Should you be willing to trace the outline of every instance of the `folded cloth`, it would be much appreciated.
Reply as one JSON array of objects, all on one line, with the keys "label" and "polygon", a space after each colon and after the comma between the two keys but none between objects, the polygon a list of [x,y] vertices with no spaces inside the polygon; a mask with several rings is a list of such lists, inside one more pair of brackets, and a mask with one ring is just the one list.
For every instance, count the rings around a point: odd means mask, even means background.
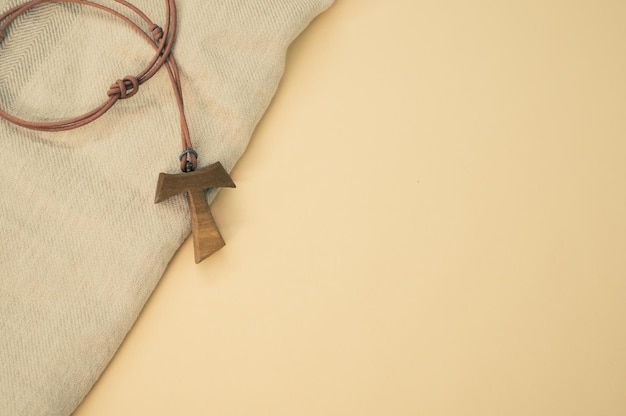
[{"label": "folded cloth", "polygon": [[[118,102],[107,114],[85,127],[61,133],[31,132],[0,119],[0,357],[0,415],[67,415],[73,411],[100,375],[132,325],[172,256],[191,231],[188,204],[182,195],[154,205],[155,184],[160,172],[179,173],[180,133],[176,105],[166,71],[162,69],[134,98]],[[173,52],[180,68],[187,115],[200,167],[219,161],[230,171],[244,150],[255,127],[270,102],[282,74],[287,47],[318,13],[329,7],[333,0],[187,0],[178,2],[178,34]],[[75,4],[44,3],[12,23],[0,48],[0,106],[11,113],[29,120],[55,120],[82,114],[106,100],[107,88],[118,79],[139,73],[151,58],[154,50],[123,22],[96,9]],[[137,0],[133,2],[158,24],[165,16],[164,1]],[[3,1],[3,11],[17,4],[20,0]]]}]

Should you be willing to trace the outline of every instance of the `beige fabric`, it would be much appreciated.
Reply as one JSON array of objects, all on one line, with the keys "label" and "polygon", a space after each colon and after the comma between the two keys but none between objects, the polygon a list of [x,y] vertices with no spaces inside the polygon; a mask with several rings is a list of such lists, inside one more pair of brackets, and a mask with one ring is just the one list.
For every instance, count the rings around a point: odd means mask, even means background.
[{"label": "beige fabric", "polygon": [[[158,172],[177,172],[179,146],[178,112],[164,71],[142,87],[139,95],[117,104],[107,115],[87,127],[63,133],[32,132],[0,121],[0,364],[0,415],[69,415],[106,366],[158,281],[172,255],[190,232],[188,208],[183,196],[155,205],[153,201]],[[174,53],[181,68],[188,118],[201,167],[220,160],[229,171],[245,149],[253,129],[272,98],[281,75],[287,46],[315,15],[327,8],[333,0],[182,0],[178,3],[180,30]],[[104,100],[109,85],[118,78],[138,73],[152,54],[148,45],[120,22],[98,11],[74,5],[47,4],[40,7],[14,24],[0,50],[0,104],[16,115],[30,119],[49,120],[80,114]],[[138,0],[134,2],[158,23],[164,11],[161,1]],[[2,1],[3,10],[17,4],[18,0]]]}]

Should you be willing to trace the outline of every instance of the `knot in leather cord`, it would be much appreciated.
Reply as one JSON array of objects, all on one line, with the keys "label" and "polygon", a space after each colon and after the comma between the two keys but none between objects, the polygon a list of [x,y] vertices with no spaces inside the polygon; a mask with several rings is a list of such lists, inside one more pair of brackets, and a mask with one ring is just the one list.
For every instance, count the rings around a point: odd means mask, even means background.
[{"label": "knot in leather cord", "polygon": [[164,34],[163,29],[159,26],[155,24],[150,28],[153,37],[157,42],[161,40],[162,39]]},{"label": "knot in leather cord", "polygon": [[113,84],[110,87],[107,93],[108,97],[118,96],[119,99],[125,99],[130,98],[138,92],[139,88],[139,82],[137,78],[132,76],[127,76],[122,80],[118,80]]}]

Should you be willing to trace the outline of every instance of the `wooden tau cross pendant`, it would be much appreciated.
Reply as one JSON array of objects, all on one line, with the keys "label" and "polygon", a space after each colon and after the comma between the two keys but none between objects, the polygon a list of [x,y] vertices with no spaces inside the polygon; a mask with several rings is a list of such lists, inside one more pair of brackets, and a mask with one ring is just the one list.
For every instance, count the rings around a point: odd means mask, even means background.
[{"label": "wooden tau cross pendant", "polygon": [[192,229],[194,244],[195,262],[199,263],[223,247],[225,243],[217,227],[206,199],[204,191],[209,188],[220,187],[235,187],[234,183],[219,161],[205,168],[188,173],[172,174],[160,173],[158,181],[155,202],[157,203],[184,192],[188,193],[188,199],[192,220]]}]

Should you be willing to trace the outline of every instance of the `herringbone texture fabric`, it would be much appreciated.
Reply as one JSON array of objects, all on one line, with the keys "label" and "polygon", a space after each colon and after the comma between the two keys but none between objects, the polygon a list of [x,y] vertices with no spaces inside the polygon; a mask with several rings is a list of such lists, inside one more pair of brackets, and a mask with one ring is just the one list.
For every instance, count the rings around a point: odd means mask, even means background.
[{"label": "herringbone texture fabric", "polygon": [[[178,247],[190,233],[188,208],[183,195],[157,205],[152,204],[158,172],[177,173],[179,145],[177,112],[167,76],[163,71],[142,87],[137,97],[120,102],[100,120],[77,130],[60,133],[31,132],[0,120],[0,393],[0,415],[67,415],[77,406],[112,357]],[[331,4],[332,0],[180,0],[178,5],[180,30],[174,52],[181,69],[189,123],[201,167],[220,160],[229,171],[245,149],[252,132],[274,94],[283,69],[285,49],[312,18]],[[91,8],[64,4],[43,4],[19,19],[10,29],[5,42],[0,47],[0,104],[12,113],[30,120],[53,120],[81,114],[105,100],[108,86],[118,78],[138,73],[151,56],[152,49],[129,28],[116,19]],[[134,2],[158,23],[164,14],[162,1],[138,0]],[[0,0],[3,11],[19,2]]]}]

